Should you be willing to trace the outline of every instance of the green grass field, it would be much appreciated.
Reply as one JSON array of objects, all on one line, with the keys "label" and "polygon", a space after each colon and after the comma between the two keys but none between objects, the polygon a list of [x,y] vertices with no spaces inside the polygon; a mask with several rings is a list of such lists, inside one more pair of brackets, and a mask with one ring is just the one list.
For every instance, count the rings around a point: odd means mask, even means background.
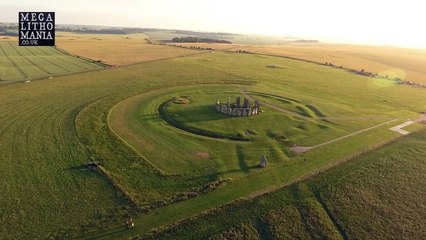
[{"label": "green grass field", "polygon": [[[279,188],[338,164],[341,160],[365,150],[397,138],[398,134],[387,129],[402,122],[407,118],[415,118],[426,108],[423,89],[397,85],[383,79],[367,78],[336,69],[281,58],[242,54],[212,52],[192,56],[149,62],[118,68],[56,77],[50,80],[34,82],[30,84],[11,84],[0,87],[0,174],[3,180],[0,187],[5,197],[0,198],[2,207],[0,235],[6,238],[74,238],[78,237],[116,239],[129,237],[145,233],[157,227],[167,225],[232,201]],[[249,93],[292,113],[284,113],[265,106],[265,113],[251,118],[230,118],[211,111],[209,103],[237,96],[244,87]],[[339,119],[324,121],[321,117],[366,117],[377,116],[399,120],[299,155],[292,153],[288,148],[293,144],[310,146],[385,122],[377,119],[362,121]],[[317,202],[308,201],[302,205],[304,212],[290,208],[271,213],[271,221],[279,221],[281,214],[291,214],[302,219],[305,215],[317,212],[321,226],[318,234],[338,234],[331,224],[320,220],[326,219]],[[164,118],[170,117],[180,125],[223,134],[243,135],[248,130],[257,133],[248,141],[232,141],[201,136],[170,125]],[[218,224],[216,234],[233,227],[238,231],[255,234],[258,222],[242,222],[240,218],[232,220],[235,224]],[[312,195],[308,187],[293,192],[279,201],[285,202]],[[92,159],[98,160],[106,171],[89,171],[84,165]],[[192,102],[186,105],[173,105],[166,101],[179,96],[187,96]],[[123,220],[130,215],[135,219],[136,228],[131,231],[124,231]],[[269,161],[267,169],[256,168],[260,154],[267,154]],[[166,102],[164,115],[160,115],[159,106]],[[289,235],[285,229],[275,229]],[[283,68],[270,68],[272,64]]]},{"label": "green grass field", "polygon": [[28,80],[52,77],[52,76],[75,73],[100,69],[104,68],[104,65],[93,61],[75,57],[67,54],[53,47],[18,47],[15,42],[10,42],[2,41],[0,44],[0,84],[13,81]]},{"label": "green grass field", "polygon": [[424,174],[426,166],[425,158],[426,154],[426,131],[424,130],[380,148],[375,151],[360,156],[345,163],[338,167],[307,180],[268,194],[252,199],[239,201],[183,222],[165,230],[141,237],[144,239],[182,239],[187,238],[200,239],[204,238],[219,239],[369,239],[423,239],[426,235],[424,227],[425,221],[426,208],[424,204],[425,192]]}]

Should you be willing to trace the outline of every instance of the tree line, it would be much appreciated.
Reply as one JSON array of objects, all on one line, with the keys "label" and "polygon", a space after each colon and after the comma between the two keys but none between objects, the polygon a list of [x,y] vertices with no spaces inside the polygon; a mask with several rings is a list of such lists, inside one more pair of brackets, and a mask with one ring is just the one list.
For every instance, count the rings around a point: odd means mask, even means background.
[{"label": "tree line", "polygon": [[171,40],[172,42],[189,43],[221,43],[232,44],[232,42],[226,40],[212,39],[208,38],[204,38],[194,37],[189,36],[187,37],[176,37]]}]

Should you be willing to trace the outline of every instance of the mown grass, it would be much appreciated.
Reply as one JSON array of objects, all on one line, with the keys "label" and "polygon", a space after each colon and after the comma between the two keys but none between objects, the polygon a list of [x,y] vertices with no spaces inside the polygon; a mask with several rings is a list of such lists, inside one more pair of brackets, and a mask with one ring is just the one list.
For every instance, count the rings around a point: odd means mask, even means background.
[{"label": "mown grass", "polygon": [[[347,123],[340,121],[328,122],[313,118],[301,119],[296,116],[306,117],[298,112],[293,116],[265,107],[261,108],[265,111],[259,115],[248,117],[233,117],[218,113],[211,106],[219,99],[235,98],[243,88],[249,86],[236,86],[210,85],[208,86],[195,86],[165,89],[154,94],[142,94],[126,100],[115,106],[110,115],[110,125],[113,130],[159,169],[170,174],[184,174],[191,171],[191,175],[202,169],[202,174],[216,174],[228,177],[227,173],[231,171],[231,177],[236,177],[238,173],[248,173],[259,164],[259,156],[265,154],[268,158],[268,162],[272,166],[286,162],[292,156],[290,148],[295,144],[309,146],[321,143],[341,136],[354,130],[358,130],[372,125],[378,121],[357,122],[351,121]],[[170,100],[175,96],[184,96],[190,99],[191,103],[183,105],[174,103]],[[196,156],[200,152],[206,152],[210,158],[202,159]],[[277,103],[285,109],[289,108],[285,104]],[[235,141],[220,141],[216,139],[228,139]],[[254,86],[261,90],[260,83]],[[161,151],[166,148],[170,151]]]},{"label": "mown grass", "polygon": [[426,212],[425,203],[425,191],[424,174],[426,166],[425,158],[426,154],[425,146],[426,132],[423,130],[353,159],[337,167],[304,181],[268,194],[252,199],[238,201],[177,224],[170,228],[144,235],[142,239],[174,239],[190,237],[194,239],[200,239],[212,236],[241,236],[243,240],[247,223],[254,223],[255,232],[251,235],[271,239],[348,239],[423,239],[426,233],[423,226],[426,224],[423,216]]},{"label": "mown grass", "polygon": [[[228,133],[220,133],[220,129],[215,129],[213,125],[213,130],[206,130],[195,127],[185,124],[186,119],[180,120],[174,119],[185,110],[179,108],[174,112],[169,112],[168,108],[173,105],[172,100],[168,101],[163,103],[159,106],[158,111],[161,118],[171,125],[182,130],[199,135],[209,137],[222,139],[226,139],[238,141],[250,141],[250,139],[239,133],[230,134]],[[195,108],[186,111],[185,115],[197,121],[207,121],[214,120],[215,114],[217,117],[226,118],[223,114],[215,113],[211,106],[205,105],[204,107],[193,109]]]},{"label": "mown grass", "polygon": [[[310,84],[312,71],[299,69],[299,72],[306,84],[296,83],[291,87],[282,87],[288,80],[296,77],[293,66],[283,73],[265,68],[269,60],[280,61],[276,58],[266,58],[238,56],[245,60],[245,68],[250,69],[243,73],[232,73],[233,76],[244,76],[245,79],[254,81],[260,78],[263,82],[250,86],[194,86],[188,89],[182,88],[164,89],[157,92],[144,93],[121,102],[111,112],[111,128],[151,162],[165,172],[174,174],[206,168],[213,172],[238,171],[257,166],[259,155],[264,154],[270,157],[271,163],[281,163],[289,157],[289,147],[295,144],[302,146],[312,146],[384,122],[384,120],[355,121],[350,118],[377,116],[382,117],[395,117],[419,114],[402,111],[393,107],[391,93],[395,86],[377,87],[374,83],[380,79],[370,79],[371,82],[344,82],[345,77],[354,77],[342,71],[335,71],[336,78],[344,78],[337,81],[321,81],[330,88],[311,88]],[[298,103],[287,104],[272,98],[265,99],[301,116],[313,119],[307,120],[277,112],[265,106],[265,114],[248,118],[234,118],[214,112],[210,106],[220,99],[234,98],[242,88],[247,88],[257,94],[262,92],[275,94],[290,99],[297,99]],[[177,96],[184,96],[191,99],[191,104],[167,104],[168,116],[178,125],[226,136],[250,138],[251,142],[238,144],[244,149],[244,156],[238,157],[236,143],[219,141],[187,134],[169,126],[159,115],[165,115],[162,104]],[[324,121],[317,119],[318,115],[312,109],[317,110],[321,116],[348,118],[349,120]],[[194,57],[201,66],[216,70],[213,64],[209,64],[210,59]],[[196,156],[196,152],[208,152],[212,160],[201,159]],[[227,71],[226,58],[216,64],[221,69]],[[361,91],[367,91],[368,98],[362,99],[365,95],[358,96]],[[292,74],[290,78],[280,79],[281,74]],[[240,159],[240,165],[228,159]],[[305,91],[304,95],[297,94],[296,91]],[[248,137],[246,131],[255,132]],[[330,89],[340,89],[339,94]],[[362,102],[369,102],[367,109]],[[322,86],[317,79],[315,84]],[[358,78],[363,81],[369,78]],[[241,71],[237,67],[234,72]],[[170,151],[161,151],[166,148]]]},{"label": "mown grass", "polygon": [[71,56],[52,47],[21,47],[17,46],[16,42],[10,42],[2,41],[0,44],[0,80],[1,78],[0,84],[13,81],[28,80],[51,77],[57,75],[68,74],[87,71],[95,70],[104,68],[104,66],[96,62]]},{"label": "mown grass", "polygon": [[[215,174],[187,174],[175,176],[166,176],[152,166],[147,159],[133,151],[110,131],[107,121],[111,108],[125,99],[142,93],[155,98],[156,90],[198,84],[240,84],[246,86],[260,81],[271,93],[297,99],[315,106],[329,116],[336,108],[343,112],[356,112],[361,109],[366,114],[381,112],[386,115],[403,115],[413,118],[424,108],[423,93],[420,89],[391,85],[384,87],[374,85],[374,80],[315,65],[270,57],[216,53],[210,53],[189,57],[152,62],[131,66],[59,77],[44,81],[35,81],[30,84],[15,84],[0,86],[0,168],[2,197],[0,203],[2,213],[0,235],[6,238],[71,238],[95,229],[107,229],[100,232],[105,238],[122,237],[145,232],[152,228],[168,224],[239,198],[278,187],[296,180],[334,162],[335,160],[397,136],[385,127],[375,130],[373,134],[363,134],[305,154],[306,162],[300,157],[264,170],[252,169],[243,177],[232,181],[220,189],[172,205],[157,209],[136,218],[136,227],[133,232],[123,231],[123,219],[135,213],[126,200],[109,181],[97,172],[88,171],[84,166],[93,157],[103,165],[111,175],[130,195],[134,194],[142,208],[147,203],[163,200],[180,192],[189,190],[217,178]],[[241,169],[235,148],[223,149],[236,154],[220,164],[235,170],[237,176]],[[286,65],[290,68],[288,72],[265,71],[265,66],[272,64]],[[208,161],[204,161],[209,171],[222,168]],[[158,154],[158,158],[169,149],[165,148]],[[249,85],[250,90],[264,90]],[[168,129],[164,128],[164,135],[168,135]],[[118,231],[111,235],[110,229]],[[345,101],[342,96],[349,96]]]},{"label": "mown grass", "polygon": [[[340,143],[331,145],[306,154],[301,158],[297,158],[294,165],[290,164],[275,168],[269,171],[260,172],[258,171],[250,171],[247,177],[233,181],[225,187],[197,198],[178,203],[171,206],[156,210],[152,213],[137,218],[138,226],[131,232],[122,232],[115,234],[110,232],[120,226],[116,226],[104,232],[104,236],[113,237],[123,237],[138,233],[142,233],[153,227],[170,224],[180,219],[192,216],[193,214],[213,207],[217,207],[231,200],[248,195],[253,192],[262,191],[261,189],[272,188],[291,182],[303,175],[321,166],[333,165],[333,160],[344,157],[351,153],[365,149],[366,147],[390,138],[397,135],[388,131],[386,126],[380,130],[373,133],[375,134],[362,134]],[[384,113],[385,117],[398,112],[403,115],[409,112],[392,110],[390,99],[392,99],[385,96],[396,90],[395,86],[389,85],[385,87],[374,84],[377,79],[361,78],[357,79],[362,81],[369,80],[363,85],[357,85],[360,83],[341,81],[329,81],[342,92],[330,94],[325,93],[332,88],[327,89],[319,87],[316,93],[313,88],[308,88],[304,85],[300,87],[308,93],[311,91],[315,94],[297,95],[291,92],[298,88],[297,84],[291,88],[285,89],[266,80],[261,83],[274,85],[275,90],[271,89],[270,92],[276,93],[280,90],[285,92],[286,97],[301,99],[309,103],[309,99],[317,105],[325,114],[332,113],[332,107],[338,106],[338,112],[347,113],[349,112],[369,114],[378,114],[373,110],[375,106],[382,105],[382,110],[387,109]],[[318,102],[313,100],[314,96],[318,96],[318,90],[322,95],[335,101],[324,103],[324,100],[318,99]],[[345,94],[345,96],[355,96],[350,101],[343,103],[337,94]],[[222,62],[220,62],[218,68],[227,71],[234,72],[233,76],[241,76],[241,74],[234,74],[241,69],[220,68]],[[374,90],[379,95],[359,95],[355,93],[359,90],[366,93]],[[365,108],[360,102],[367,96],[370,108]],[[261,68],[266,65],[260,64],[262,67],[249,65],[251,58],[247,58],[245,62],[255,71],[257,67]],[[296,164],[304,158],[309,160],[303,165]],[[349,89],[342,85],[339,89],[338,85],[343,83],[349,84]],[[263,72],[257,72],[257,79],[261,79]],[[309,82],[310,77],[304,78],[300,78]],[[258,61],[260,61],[256,55],[252,57]],[[211,63],[208,68],[215,68]],[[167,95],[164,100],[171,99]],[[157,134],[157,136],[163,136],[163,134]],[[239,188],[238,192],[233,190]],[[275,62],[278,59],[272,58]],[[263,58],[270,59],[268,56]],[[407,90],[411,88],[403,88]],[[95,234],[93,237],[99,236]]]}]

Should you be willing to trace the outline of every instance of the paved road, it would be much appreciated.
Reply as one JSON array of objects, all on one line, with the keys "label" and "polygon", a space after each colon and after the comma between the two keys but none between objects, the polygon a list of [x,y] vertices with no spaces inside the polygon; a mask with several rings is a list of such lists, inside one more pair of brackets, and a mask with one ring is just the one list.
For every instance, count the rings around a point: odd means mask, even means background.
[{"label": "paved road", "polygon": [[413,121],[411,121],[411,120],[396,126],[391,128],[388,128],[392,131],[398,132],[399,133],[403,135],[406,135],[410,133],[408,131],[401,129],[415,123],[417,123],[426,122],[426,113],[425,113],[420,116],[420,117]]}]

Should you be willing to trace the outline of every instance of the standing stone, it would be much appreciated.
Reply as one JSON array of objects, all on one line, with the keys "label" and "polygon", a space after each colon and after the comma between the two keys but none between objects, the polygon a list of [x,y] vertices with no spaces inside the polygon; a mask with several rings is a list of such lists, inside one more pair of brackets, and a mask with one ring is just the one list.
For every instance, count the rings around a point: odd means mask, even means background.
[{"label": "standing stone", "polygon": [[244,99],[244,103],[243,107],[245,108],[249,108],[249,99],[245,98]]},{"label": "standing stone", "polygon": [[259,165],[261,168],[265,168],[267,163],[267,159],[265,155],[263,155],[260,157],[260,161]]},{"label": "standing stone", "polygon": [[256,109],[260,110],[258,109],[260,109],[260,102],[257,100],[255,100],[255,105]]}]

